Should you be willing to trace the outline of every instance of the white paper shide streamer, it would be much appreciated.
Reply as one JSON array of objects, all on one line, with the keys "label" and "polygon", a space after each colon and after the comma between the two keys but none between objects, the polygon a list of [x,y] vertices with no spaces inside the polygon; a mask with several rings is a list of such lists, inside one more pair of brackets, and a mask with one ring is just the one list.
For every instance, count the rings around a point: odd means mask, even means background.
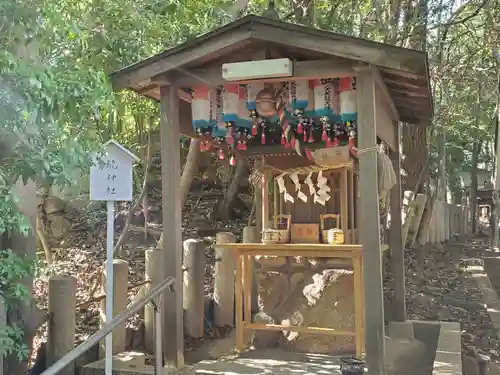
[{"label": "white paper shide streamer", "polygon": [[317,186],[318,190],[317,190],[315,195],[314,196],[314,203],[318,203],[324,206],[329,199],[331,198],[329,194],[331,190],[329,186],[328,185],[328,180],[327,178],[323,176],[322,172],[321,170],[318,174],[317,179]]},{"label": "white paper shide streamer", "polygon": [[275,178],[278,185],[279,192],[284,195],[284,200],[285,202],[290,201],[288,202],[294,203],[294,199],[292,195],[287,192],[284,179],[285,174],[284,173]]}]

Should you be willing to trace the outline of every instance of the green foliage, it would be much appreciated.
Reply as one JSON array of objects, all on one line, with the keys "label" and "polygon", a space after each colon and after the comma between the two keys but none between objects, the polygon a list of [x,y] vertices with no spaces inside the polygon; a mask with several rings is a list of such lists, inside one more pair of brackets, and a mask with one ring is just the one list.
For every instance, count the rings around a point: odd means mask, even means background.
[{"label": "green foliage", "polygon": [[[157,118],[157,105],[132,93],[113,93],[107,78],[110,72],[131,64],[230,21],[235,15],[249,12],[260,14],[266,6],[267,1],[201,0],[148,1],[136,2],[125,0],[0,0],[0,140],[4,141],[0,148],[0,233],[18,231],[28,234],[29,222],[19,211],[12,187],[19,181],[34,180],[45,187],[71,184],[77,170],[87,174],[90,152],[105,140],[115,138],[142,156],[150,117]],[[443,0],[410,1],[276,0],[276,7],[282,19],[401,46],[427,46],[436,103],[436,116],[429,140],[434,171],[439,162],[434,145],[438,131],[446,131],[447,167],[450,181],[457,181],[457,172],[470,169],[472,146],[477,139],[490,143],[496,91],[496,74],[490,49],[491,30],[494,24],[489,15],[498,12],[498,2],[474,0],[465,1]],[[30,263],[7,250],[1,250],[0,273],[1,291],[9,300],[23,298],[28,294],[18,289],[19,281],[33,271]],[[18,327],[8,327],[6,332],[0,333],[0,349],[20,357],[24,354]],[[480,160],[489,163],[492,156],[482,151]],[[425,24],[428,30],[422,39],[418,32]]]}]

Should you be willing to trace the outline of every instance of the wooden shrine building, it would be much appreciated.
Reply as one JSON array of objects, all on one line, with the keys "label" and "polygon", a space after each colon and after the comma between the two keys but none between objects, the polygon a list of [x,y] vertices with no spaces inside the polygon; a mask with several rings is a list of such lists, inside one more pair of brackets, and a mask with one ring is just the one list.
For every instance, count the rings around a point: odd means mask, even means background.
[{"label": "wooden shrine building", "polygon": [[[361,262],[357,268],[365,309],[356,327],[364,342],[357,344],[357,351],[364,351],[370,374],[385,374],[384,317],[378,185],[378,143],[385,143],[395,172],[395,186],[390,190],[391,228],[388,242],[394,276],[395,297],[393,312],[395,319],[402,321],[405,317],[404,263],[401,228],[400,145],[400,122],[429,126],[433,111],[429,82],[427,57],[425,53],[256,16],[250,15],[112,74],[112,80],[115,90],[129,89],[160,102],[161,119],[164,275],[175,277],[175,286],[164,299],[165,323],[164,341],[166,361],[183,367],[182,250],[181,222],[180,191],[180,134],[202,138],[202,148],[219,154],[221,158],[246,158],[258,161],[262,171],[262,229],[268,229],[271,212],[308,224],[319,223],[320,215],[331,214],[337,219],[336,226],[345,234],[345,245],[291,243],[278,245],[254,244],[232,244],[246,249],[246,256],[252,256],[268,247],[274,254],[281,250],[295,253],[309,249],[318,257],[336,251],[348,253]],[[237,337],[243,328],[260,329],[244,318],[239,332],[237,320]],[[275,183],[273,206],[269,201],[268,187],[271,180]],[[318,187],[308,181],[312,173]],[[237,301],[237,315],[243,313]]]}]

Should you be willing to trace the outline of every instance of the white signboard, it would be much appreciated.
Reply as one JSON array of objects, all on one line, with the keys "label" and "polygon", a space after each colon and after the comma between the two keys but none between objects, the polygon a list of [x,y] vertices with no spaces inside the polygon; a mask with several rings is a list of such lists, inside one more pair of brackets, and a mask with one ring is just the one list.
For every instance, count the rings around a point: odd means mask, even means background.
[{"label": "white signboard", "polygon": [[104,155],[94,155],[93,160],[94,165],[90,168],[90,199],[98,201],[131,201],[133,197],[133,164],[138,158],[115,141],[110,141],[105,146]]}]

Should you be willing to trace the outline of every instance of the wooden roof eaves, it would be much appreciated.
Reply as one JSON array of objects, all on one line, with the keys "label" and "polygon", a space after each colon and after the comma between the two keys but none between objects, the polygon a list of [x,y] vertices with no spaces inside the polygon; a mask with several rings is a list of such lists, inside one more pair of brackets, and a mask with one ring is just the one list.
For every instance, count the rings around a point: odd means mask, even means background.
[{"label": "wooden roof eaves", "polygon": [[[313,50],[335,56],[343,57],[397,70],[403,70],[410,74],[426,75],[427,81],[427,55],[422,52],[330,32],[253,15],[248,15],[236,21],[156,55],[111,74],[111,79],[115,89],[130,88],[139,81],[148,79],[155,75],[174,69],[235,43],[247,40],[261,40],[293,46],[306,50]],[[316,42],[314,47],[304,41],[309,37],[323,38],[323,43]],[[386,59],[381,55],[385,53]],[[209,46],[209,41],[214,42]],[[378,56],[383,58],[373,59]],[[186,56],[187,51],[191,52]]]}]

